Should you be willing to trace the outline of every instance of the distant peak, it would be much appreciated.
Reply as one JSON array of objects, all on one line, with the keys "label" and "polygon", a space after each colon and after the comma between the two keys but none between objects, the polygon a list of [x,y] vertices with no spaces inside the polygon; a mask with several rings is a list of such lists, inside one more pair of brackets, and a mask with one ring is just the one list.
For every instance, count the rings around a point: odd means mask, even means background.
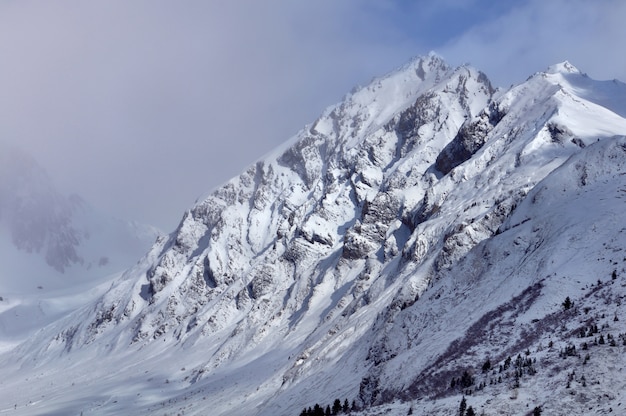
[{"label": "distant peak", "polygon": [[434,51],[430,51],[427,55],[416,56],[409,62],[405,68],[414,69],[419,78],[423,81],[431,73],[438,73],[448,71],[450,68],[444,59]]},{"label": "distant peak", "polygon": [[563,61],[565,62],[558,63],[549,67],[548,68],[546,72],[550,74],[555,74],[560,73],[564,74],[569,73],[580,73],[580,71],[573,65],[569,62],[567,61]]},{"label": "distant peak", "polygon": [[430,51],[428,54],[422,55],[417,55],[410,59],[408,65],[416,65],[420,63],[425,64],[432,64],[430,63],[439,64],[445,64],[445,59],[440,55],[434,51]]},{"label": "distant peak", "polygon": [[430,51],[426,56],[422,58],[422,59],[430,61],[434,61],[445,64],[445,59],[435,51]]}]

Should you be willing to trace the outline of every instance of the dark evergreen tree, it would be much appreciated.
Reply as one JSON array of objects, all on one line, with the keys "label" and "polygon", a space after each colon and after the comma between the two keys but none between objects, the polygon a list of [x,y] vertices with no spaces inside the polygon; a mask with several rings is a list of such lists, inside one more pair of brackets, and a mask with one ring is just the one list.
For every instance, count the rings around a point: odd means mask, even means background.
[{"label": "dark evergreen tree", "polygon": [[330,405],[327,405],[325,413],[325,416],[331,416],[332,414]]},{"label": "dark evergreen tree", "polygon": [[473,377],[469,374],[467,370],[465,370],[462,375],[460,381],[461,388],[467,388],[473,385],[474,381]]},{"label": "dark evergreen tree", "polygon": [[567,296],[562,304],[562,305],[565,310],[569,310],[572,306],[573,304],[569,296]]},{"label": "dark evergreen tree", "polygon": [[466,411],[465,416],[476,416],[475,412],[472,406],[469,406]]},{"label": "dark evergreen tree", "polygon": [[349,404],[347,399],[345,399],[343,405],[342,410],[344,413],[348,413],[350,409]]},{"label": "dark evergreen tree", "polygon": [[465,411],[467,407],[467,405],[465,397],[463,396],[459,406],[459,414],[460,416],[464,416],[465,415]]},{"label": "dark evergreen tree", "polygon": [[487,359],[484,363],[482,367],[482,372],[484,373],[488,372],[491,368],[491,363],[489,359]]},{"label": "dark evergreen tree", "polygon": [[342,409],[341,401],[339,399],[335,399],[333,403],[332,409],[332,413],[333,415],[337,415]]},{"label": "dark evergreen tree", "polygon": [[533,416],[541,416],[542,410],[540,406],[536,406],[533,410]]}]

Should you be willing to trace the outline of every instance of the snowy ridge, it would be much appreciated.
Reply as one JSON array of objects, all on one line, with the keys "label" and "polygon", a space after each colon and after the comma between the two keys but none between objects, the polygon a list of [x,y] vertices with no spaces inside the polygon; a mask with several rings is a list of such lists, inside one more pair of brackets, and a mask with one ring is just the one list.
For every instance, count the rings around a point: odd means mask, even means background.
[{"label": "snowy ridge", "polygon": [[[183,410],[188,414],[299,414],[302,408],[348,398],[366,414],[388,411],[405,415],[411,406],[434,414],[448,414],[471,389],[474,407],[491,405],[495,412],[528,412],[527,405],[552,407],[539,392],[545,387],[562,393],[560,407],[570,398],[553,383],[566,369],[553,367],[553,350],[564,348],[584,317],[619,312],[596,298],[610,292],[611,300],[622,297],[624,229],[610,224],[626,224],[623,207],[626,120],[622,117],[626,94],[622,84],[593,81],[568,63],[556,65],[507,91],[494,90],[484,74],[468,66],[449,68],[438,55],[422,57],[350,94],[282,147],[246,170],[186,212],[176,232],[158,240],[152,250],[93,303],[45,328],[4,358],[14,385],[24,387],[18,400],[25,414],[52,409],[58,412],[94,411],[104,415],[130,409],[136,414]],[[514,389],[512,376],[494,387],[477,387],[492,380],[478,374],[485,359],[497,364],[528,349],[546,365],[535,379],[525,372]],[[27,406],[28,395],[49,382],[59,362],[70,363],[65,374],[81,379],[80,387],[60,385],[45,390],[48,398]],[[477,382],[461,389],[449,383],[468,370]],[[559,304],[569,295],[579,309],[565,312]],[[105,380],[83,375],[87,361],[95,374],[107,373]],[[26,386],[16,374],[40,374]],[[523,396],[513,403],[508,398],[512,389]]]}]

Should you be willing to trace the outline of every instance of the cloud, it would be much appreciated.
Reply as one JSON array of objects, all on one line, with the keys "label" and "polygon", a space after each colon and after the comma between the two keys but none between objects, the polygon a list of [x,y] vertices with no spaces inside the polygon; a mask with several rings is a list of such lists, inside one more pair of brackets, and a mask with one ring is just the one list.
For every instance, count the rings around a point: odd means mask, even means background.
[{"label": "cloud", "polygon": [[392,0],[319,0],[310,2],[241,0],[237,1],[190,0],[181,3],[162,0],[46,0],[0,1],[0,118],[0,136],[19,144],[38,159],[65,191],[76,191],[97,206],[122,217],[145,221],[170,230],[196,198],[243,170],[249,164],[289,138],[357,84],[362,84],[399,66],[412,56],[436,50],[453,64],[469,62],[492,77],[497,85],[506,85],[565,58],[593,76],[626,79],[624,55],[610,48],[624,39],[624,2],[605,0],[587,1],[573,0],[492,2],[487,0],[406,1]]},{"label": "cloud", "polygon": [[493,20],[473,27],[441,48],[441,53],[457,60],[462,59],[485,71],[497,85],[507,85],[512,82],[520,82],[533,73],[544,69],[549,65],[567,60],[597,79],[607,79],[618,78],[626,81],[626,56],[617,49],[626,39],[626,3],[619,0],[597,0],[592,2],[581,0],[554,0],[548,1],[532,0],[520,4]]},{"label": "cloud", "polygon": [[181,3],[141,0],[130,2],[118,0],[86,2],[75,0],[42,2],[26,1],[1,3],[0,21],[0,84],[4,98],[0,103],[0,111],[4,119],[1,135],[18,142],[42,161],[64,188],[80,192],[96,205],[120,215],[172,227],[195,197],[240,172],[245,166],[292,135],[328,105],[336,101],[355,84],[400,64],[410,55],[404,46],[388,46],[398,35],[392,25],[376,24],[375,6],[365,7],[353,0],[342,2],[240,1],[236,2],[192,1]]}]

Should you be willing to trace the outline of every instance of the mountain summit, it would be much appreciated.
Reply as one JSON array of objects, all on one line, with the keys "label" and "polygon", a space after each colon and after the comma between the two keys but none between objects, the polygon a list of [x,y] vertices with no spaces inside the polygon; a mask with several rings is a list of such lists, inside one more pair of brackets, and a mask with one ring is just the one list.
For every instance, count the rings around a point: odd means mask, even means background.
[{"label": "mountain summit", "polygon": [[[26,414],[53,410],[58,413],[152,413],[296,415],[346,399],[355,414],[450,414],[458,411],[461,400],[490,414],[537,412],[584,414],[590,409],[619,408],[625,386],[615,361],[623,362],[621,298],[626,295],[624,260],[626,215],[624,209],[626,147],[625,90],[622,83],[594,81],[567,63],[556,65],[507,90],[493,88],[486,75],[470,66],[452,67],[431,53],[349,94],[279,149],[216,190],[185,213],[177,229],[120,278],[96,302],[42,330],[3,358],[11,385],[3,388]],[[63,381],[54,377],[63,368]]]}]

